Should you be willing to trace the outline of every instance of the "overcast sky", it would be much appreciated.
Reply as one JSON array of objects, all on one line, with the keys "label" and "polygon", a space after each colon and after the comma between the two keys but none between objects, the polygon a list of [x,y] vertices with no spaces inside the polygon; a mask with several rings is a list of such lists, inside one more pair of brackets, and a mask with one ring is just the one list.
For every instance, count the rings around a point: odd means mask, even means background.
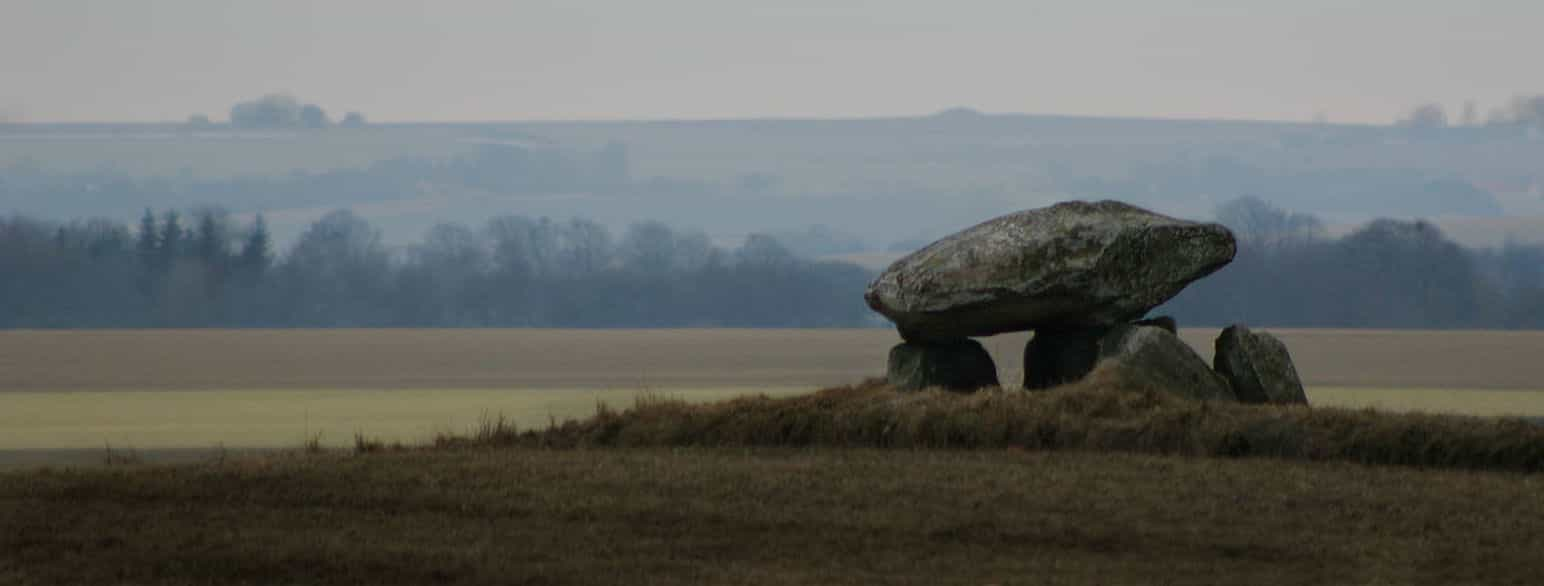
[{"label": "overcast sky", "polygon": [[224,120],[232,102],[272,91],[290,92],[336,114],[355,109],[378,121],[877,116],[922,114],[961,104],[987,111],[1091,115],[1306,120],[1321,112],[1332,121],[1384,122],[1421,101],[1440,101],[1455,113],[1466,99],[1478,100],[1483,111],[1517,93],[1544,93],[1539,56],[1544,54],[1544,2],[1501,0],[1066,1],[616,0],[443,0],[0,0],[0,114],[15,121],[178,121],[195,112]]}]

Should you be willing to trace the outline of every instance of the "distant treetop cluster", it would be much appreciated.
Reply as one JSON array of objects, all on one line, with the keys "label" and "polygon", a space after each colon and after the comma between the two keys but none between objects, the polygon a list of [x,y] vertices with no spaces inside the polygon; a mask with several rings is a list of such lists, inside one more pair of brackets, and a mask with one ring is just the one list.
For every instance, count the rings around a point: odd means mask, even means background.
[{"label": "distant treetop cluster", "polygon": [[1394,122],[1396,126],[1420,129],[1445,128],[1451,125],[1462,126],[1474,126],[1509,127],[1544,131],[1544,95],[1520,95],[1514,97],[1506,104],[1491,110],[1482,124],[1476,103],[1472,100],[1465,102],[1460,117],[1451,120],[1443,106],[1437,103],[1426,103],[1413,108]]},{"label": "distant treetop cluster", "polygon": [[[294,96],[283,93],[271,93],[252,100],[237,103],[230,108],[229,127],[241,129],[321,129],[334,126],[351,127],[363,127],[366,123],[364,115],[354,110],[347,113],[336,124],[324,109],[314,103],[303,103]],[[215,125],[206,114],[196,114],[189,117],[187,124],[194,127],[207,127]]]}]

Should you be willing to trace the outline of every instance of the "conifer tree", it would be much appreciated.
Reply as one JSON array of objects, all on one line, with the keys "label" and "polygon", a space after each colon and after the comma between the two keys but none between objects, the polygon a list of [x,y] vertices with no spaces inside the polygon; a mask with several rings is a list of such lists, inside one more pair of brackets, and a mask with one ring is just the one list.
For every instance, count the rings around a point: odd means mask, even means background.
[{"label": "conifer tree", "polygon": [[245,242],[239,256],[239,262],[242,269],[253,276],[260,276],[268,269],[272,262],[271,239],[263,216],[259,213],[256,218],[251,232]]},{"label": "conifer tree", "polygon": [[136,244],[136,251],[142,263],[146,266],[153,265],[156,257],[159,236],[157,232],[157,225],[154,214],[150,208],[146,208],[141,219]]},{"label": "conifer tree", "polygon": [[169,210],[164,215],[158,246],[159,257],[163,268],[169,268],[181,255],[185,246],[185,241],[186,236],[180,224],[179,214],[173,210]]}]

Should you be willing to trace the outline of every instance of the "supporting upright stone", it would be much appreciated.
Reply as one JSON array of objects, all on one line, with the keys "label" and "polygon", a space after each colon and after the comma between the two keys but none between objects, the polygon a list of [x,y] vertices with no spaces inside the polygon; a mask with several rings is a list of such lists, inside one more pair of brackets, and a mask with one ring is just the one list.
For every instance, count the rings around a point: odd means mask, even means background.
[{"label": "supporting upright stone", "polygon": [[1307,404],[1306,393],[1286,347],[1281,341],[1267,333],[1254,333],[1242,324],[1235,324],[1223,330],[1215,342],[1214,369],[1229,381],[1241,402],[1253,403]]},{"label": "supporting upright stone", "polygon": [[983,346],[970,338],[937,342],[907,342],[896,345],[890,350],[887,375],[888,381],[896,389],[905,391],[936,387],[957,391],[970,391],[999,384],[995,364]]},{"label": "supporting upright stone", "polygon": [[1193,349],[1174,334],[1161,327],[1132,325],[1116,327],[1099,341],[1100,363],[1114,362],[1119,365],[1124,376],[1132,383],[1194,399],[1230,401],[1237,400],[1228,380],[1215,372]]},{"label": "supporting upright stone", "polygon": [[1111,329],[1107,327],[1087,327],[1083,328],[1043,328],[1036,330],[1032,339],[1027,343],[1024,353],[1024,387],[1031,390],[1044,389],[1079,380],[1090,372],[1099,358],[1099,340]]},{"label": "supporting upright stone", "polygon": [[1119,363],[1123,374],[1133,383],[1196,399],[1231,400],[1234,396],[1226,379],[1212,370],[1200,356],[1168,328],[1173,320],[1150,320],[1150,325],[1141,323],[1102,328],[1081,328],[1037,331],[1025,349],[1025,388],[1041,389],[1080,380],[1101,363],[1111,361]]}]

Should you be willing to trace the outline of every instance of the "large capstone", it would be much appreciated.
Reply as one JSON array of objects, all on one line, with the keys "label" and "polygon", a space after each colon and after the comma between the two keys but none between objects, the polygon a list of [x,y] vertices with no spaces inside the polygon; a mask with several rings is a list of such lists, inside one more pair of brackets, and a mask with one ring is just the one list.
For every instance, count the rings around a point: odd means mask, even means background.
[{"label": "large capstone", "polygon": [[972,391],[984,387],[999,386],[995,363],[979,342],[967,338],[949,341],[929,342],[907,342],[896,345],[890,350],[887,376],[888,382],[898,390],[915,390],[936,387],[957,391]]},{"label": "large capstone", "polygon": [[1146,387],[1195,399],[1237,401],[1228,381],[1214,371],[1193,349],[1174,334],[1160,327],[1128,325],[1113,328],[1099,340],[1099,365],[1109,361],[1115,362],[1128,383],[1134,386]]},{"label": "large capstone", "polygon": [[1214,369],[1229,381],[1240,401],[1251,403],[1307,404],[1307,399],[1303,386],[1285,344],[1270,334],[1251,332],[1245,325],[1235,324],[1223,330],[1215,342]]},{"label": "large capstone", "polygon": [[1115,325],[1129,322],[1174,296],[1191,282],[1226,265],[1236,253],[1233,235],[1220,224],[1182,221],[1116,201],[1086,202],[1076,201],[1010,214],[988,221],[938,241],[895,262],[869,285],[864,296],[869,306],[894,322],[907,341],[946,340],[1032,329]]}]

